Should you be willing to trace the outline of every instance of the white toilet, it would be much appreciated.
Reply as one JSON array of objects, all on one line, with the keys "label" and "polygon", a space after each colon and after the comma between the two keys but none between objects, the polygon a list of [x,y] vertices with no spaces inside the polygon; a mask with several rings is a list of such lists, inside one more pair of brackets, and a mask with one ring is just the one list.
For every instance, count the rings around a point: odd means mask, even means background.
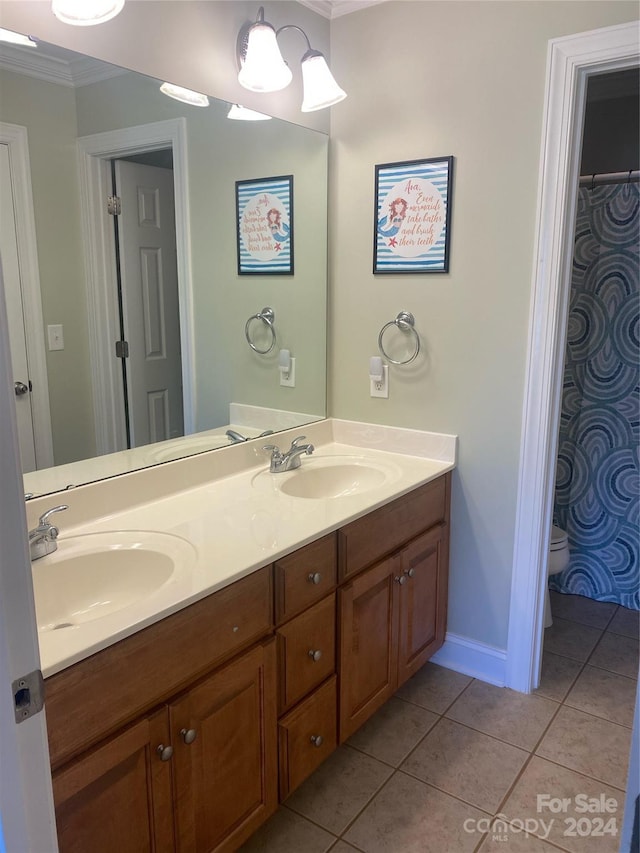
[{"label": "white toilet", "polygon": [[[570,557],[568,543],[568,537],[566,532],[553,524],[551,531],[550,547],[547,565],[547,575],[552,576],[562,571],[568,566]],[[545,602],[545,616],[544,627],[547,628],[553,624],[551,611],[549,591],[547,586]]]}]

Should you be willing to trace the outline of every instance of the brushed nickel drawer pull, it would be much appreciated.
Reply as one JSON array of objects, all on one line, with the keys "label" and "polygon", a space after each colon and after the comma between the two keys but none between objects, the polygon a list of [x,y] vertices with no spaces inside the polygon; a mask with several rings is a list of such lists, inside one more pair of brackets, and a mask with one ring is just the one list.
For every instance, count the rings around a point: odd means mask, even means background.
[{"label": "brushed nickel drawer pull", "polygon": [[320,649],[315,650],[312,649],[308,651],[308,656],[315,662],[319,661],[322,657],[322,653]]},{"label": "brushed nickel drawer pull", "polygon": [[316,747],[321,747],[324,741],[323,736],[321,735],[312,735],[310,738],[310,742]]},{"label": "brushed nickel drawer pull", "polygon": [[320,584],[322,577],[320,572],[317,572],[313,573],[309,573],[308,577],[308,581],[316,585]]},{"label": "brushed nickel drawer pull", "polygon": [[159,756],[161,761],[165,762],[171,760],[173,753],[173,747],[170,745],[166,745],[161,744],[157,747],[156,751]]}]

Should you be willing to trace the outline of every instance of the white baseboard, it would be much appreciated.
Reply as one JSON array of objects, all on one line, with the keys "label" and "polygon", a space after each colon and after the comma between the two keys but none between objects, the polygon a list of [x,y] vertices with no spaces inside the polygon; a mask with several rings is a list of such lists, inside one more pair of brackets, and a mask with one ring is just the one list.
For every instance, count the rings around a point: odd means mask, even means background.
[{"label": "white baseboard", "polygon": [[506,679],[506,651],[454,634],[447,632],[444,645],[430,658],[431,662],[464,674],[468,675],[497,686],[505,687]]}]

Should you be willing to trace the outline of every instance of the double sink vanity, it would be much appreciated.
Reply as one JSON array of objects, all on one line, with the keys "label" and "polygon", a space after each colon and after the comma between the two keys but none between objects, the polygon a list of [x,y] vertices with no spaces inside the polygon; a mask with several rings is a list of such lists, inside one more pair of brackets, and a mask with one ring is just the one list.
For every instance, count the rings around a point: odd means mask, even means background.
[{"label": "double sink vanity", "polygon": [[[78,488],[63,494],[68,508],[49,518],[60,530],[56,550],[32,563],[60,851],[235,851],[331,752],[354,732],[443,644],[446,628],[450,479],[456,460],[456,437],[330,419],[305,426],[298,467],[275,469],[261,439]],[[27,502],[30,527],[57,501],[50,496]],[[285,451],[302,430],[291,430],[268,438]]]}]

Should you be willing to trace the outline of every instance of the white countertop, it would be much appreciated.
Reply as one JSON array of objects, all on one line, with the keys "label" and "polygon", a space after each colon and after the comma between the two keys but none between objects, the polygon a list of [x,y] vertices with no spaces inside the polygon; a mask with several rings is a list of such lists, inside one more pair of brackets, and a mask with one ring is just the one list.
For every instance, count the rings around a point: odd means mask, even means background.
[{"label": "white countertop", "polygon": [[[190,569],[179,572],[154,593],[118,611],[83,623],[39,633],[42,672],[47,677],[212,593],[287,554],[456,467],[456,437],[417,431],[331,420],[305,427],[308,439],[316,445],[314,455],[302,457],[302,469],[330,465],[339,458],[348,463],[370,465],[385,472],[384,482],[358,494],[323,499],[292,497],[280,489],[290,474],[269,474],[267,455],[258,447],[241,446],[212,452],[64,493],[69,512],[55,516],[60,530],[60,544],[70,537],[121,531],[157,531],[184,539],[192,546],[193,558]],[[55,496],[28,502],[30,517],[57,503]],[[273,437],[277,444],[286,449],[296,429]],[[33,562],[34,571],[45,571],[52,556]]]}]

